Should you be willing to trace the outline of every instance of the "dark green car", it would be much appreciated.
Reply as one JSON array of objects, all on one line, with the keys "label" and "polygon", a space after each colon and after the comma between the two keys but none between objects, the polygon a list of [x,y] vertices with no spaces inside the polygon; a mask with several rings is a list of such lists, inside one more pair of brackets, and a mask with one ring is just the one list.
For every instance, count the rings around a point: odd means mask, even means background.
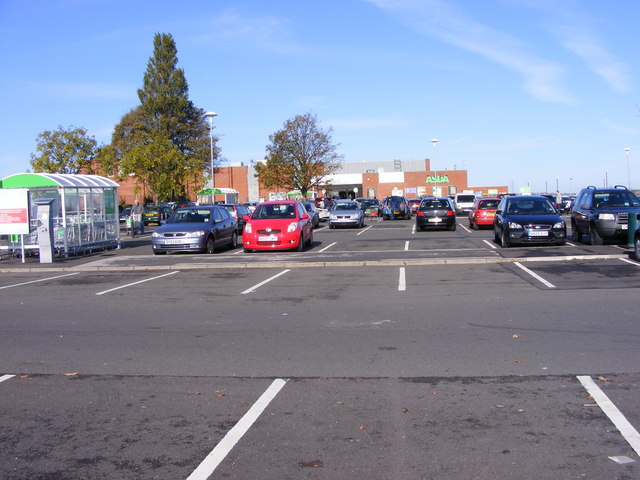
[{"label": "dark green car", "polygon": [[171,212],[167,207],[152,205],[147,205],[144,209],[143,217],[144,224],[147,225],[151,223],[155,223],[160,226],[162,221],[167,219]]}]

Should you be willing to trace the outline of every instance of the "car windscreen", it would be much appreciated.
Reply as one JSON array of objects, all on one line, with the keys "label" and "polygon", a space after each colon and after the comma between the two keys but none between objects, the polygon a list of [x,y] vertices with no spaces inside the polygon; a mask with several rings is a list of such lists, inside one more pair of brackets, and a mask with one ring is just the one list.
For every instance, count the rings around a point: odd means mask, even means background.
[{"label": "car windscreen", "polygon": [[209,222],[211,211],[208,209],[182,209],[174,211],[174,213],[166,223],[202,223]]},{"label": "car windscreen", "polygon": [[481,200],[478,204],[478,208],[483,210],[488,209],[497,209],[499,202],[499,200]]},{"label": "car windscreen", "polygon": [[628,207],[640,207],[640,201],[630,192],[626,191],[600,192],[596,191],[594,194],[594,199],[593,203],[596,208],[605,208]]},{"label": "car windscreen", "polygon": [[431,199],[427,200],[423,200],[419,208],[421,210],[450,209],[449,201],[442,199],[443,200],[437,199]]},{"label": "car windscreen", "polygon": [[458,195],[456,200],[458,203],[462,202],[467,203],[474,202],[476,199],[477,198],[473,195]]},{"label": "car windscreen", "polygon": [[296,209],[294,204],[261,204],[255,210],[251,218],[254,219],[281,219],[296,218]]},{"label": "car windscreen", "polygon": [[358,204],[354,202],[349,202],[351,203],[336,203],[333,209],[334,210],[357,210],[358,208]]},{"label": "car windscreen", "polygon": [[527,215],[550,214],[557,214],[556,210],[547,198],[543,199],[523,199],[509,202],[506,213],[513,215]]}]

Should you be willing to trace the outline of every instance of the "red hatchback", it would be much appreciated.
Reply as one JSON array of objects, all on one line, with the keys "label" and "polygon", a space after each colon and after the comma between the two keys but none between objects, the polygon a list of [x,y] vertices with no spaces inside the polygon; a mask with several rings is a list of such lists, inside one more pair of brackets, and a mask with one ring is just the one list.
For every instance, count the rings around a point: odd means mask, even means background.
[{"label": "red hatchback", "polygon": [[312,222],[304,206],[298,201],[272,201],[259,204],[251,215],[244,217],[245,223],[242,241],[245,253],[257,250],[276,250],[289,249],[301,251],[307,246],[311,246],[313,241],[313,227]]},{"label": "red hatchback", "polygon": [[501,199],[496,197],[486,197],[477,199],[468,216],[470,228],[477,229],[482,226],[493,226],[493,222],[496,210],[499,204]]}]

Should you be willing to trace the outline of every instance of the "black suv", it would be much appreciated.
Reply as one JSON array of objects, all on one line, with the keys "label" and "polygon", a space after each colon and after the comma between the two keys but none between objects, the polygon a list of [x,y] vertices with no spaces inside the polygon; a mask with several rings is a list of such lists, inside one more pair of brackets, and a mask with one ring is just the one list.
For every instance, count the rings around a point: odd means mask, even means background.
[{"label": "black suv", "polygon": [[398,218],[411,219],[411,208],[407,199],[403,196],[387,196],[383,203],[383,220],[393,219]]},{"label": "black suv", "polygon": [[598,188],[590,186],[581,190],[573,203],[571,211],[571,223],[574,241],[581,242],[584,234],[589,235],[591,245],[601,245],[605,239],[620,240],[626,239],[628,235],[628,217],[630,213],[635,214],[640,213],[640,200],[624,186],[617,185],[613,188]]}]

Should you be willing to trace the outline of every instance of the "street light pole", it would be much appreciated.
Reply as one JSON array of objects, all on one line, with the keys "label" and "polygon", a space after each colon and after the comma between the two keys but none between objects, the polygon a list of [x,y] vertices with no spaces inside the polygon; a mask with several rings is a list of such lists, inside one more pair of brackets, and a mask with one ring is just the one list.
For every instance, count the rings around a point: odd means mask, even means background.
[{"label": "street light pole", "polygon": [[[437,194],[437,170],[434,170],[435,175],[434,176],[434,185],[432,188],[432,194]],[[434,162],[435,164],[436,150],[436,146],[438,142],[438,139],[433,138],[435,139],[431,139],[431,143],[433,144],[434,150]]]},{"label": "street light pole", "polygon": [[630,148],[629,149],[628,147],[624,149],[626,154],[627,167],[628,181],[628,188],[631,189],[630,176],[629,158],[629,154]]},{"label": "street light pole", "polygon": [[214,163],[213,140],[213,118],[218,115],[214,112],[206,112],[205,115],[209,120],[210,126],[210,151],[211,173],[211,205],[215,204],[214,203],[214,189],[215,185],[214,178]]}]

